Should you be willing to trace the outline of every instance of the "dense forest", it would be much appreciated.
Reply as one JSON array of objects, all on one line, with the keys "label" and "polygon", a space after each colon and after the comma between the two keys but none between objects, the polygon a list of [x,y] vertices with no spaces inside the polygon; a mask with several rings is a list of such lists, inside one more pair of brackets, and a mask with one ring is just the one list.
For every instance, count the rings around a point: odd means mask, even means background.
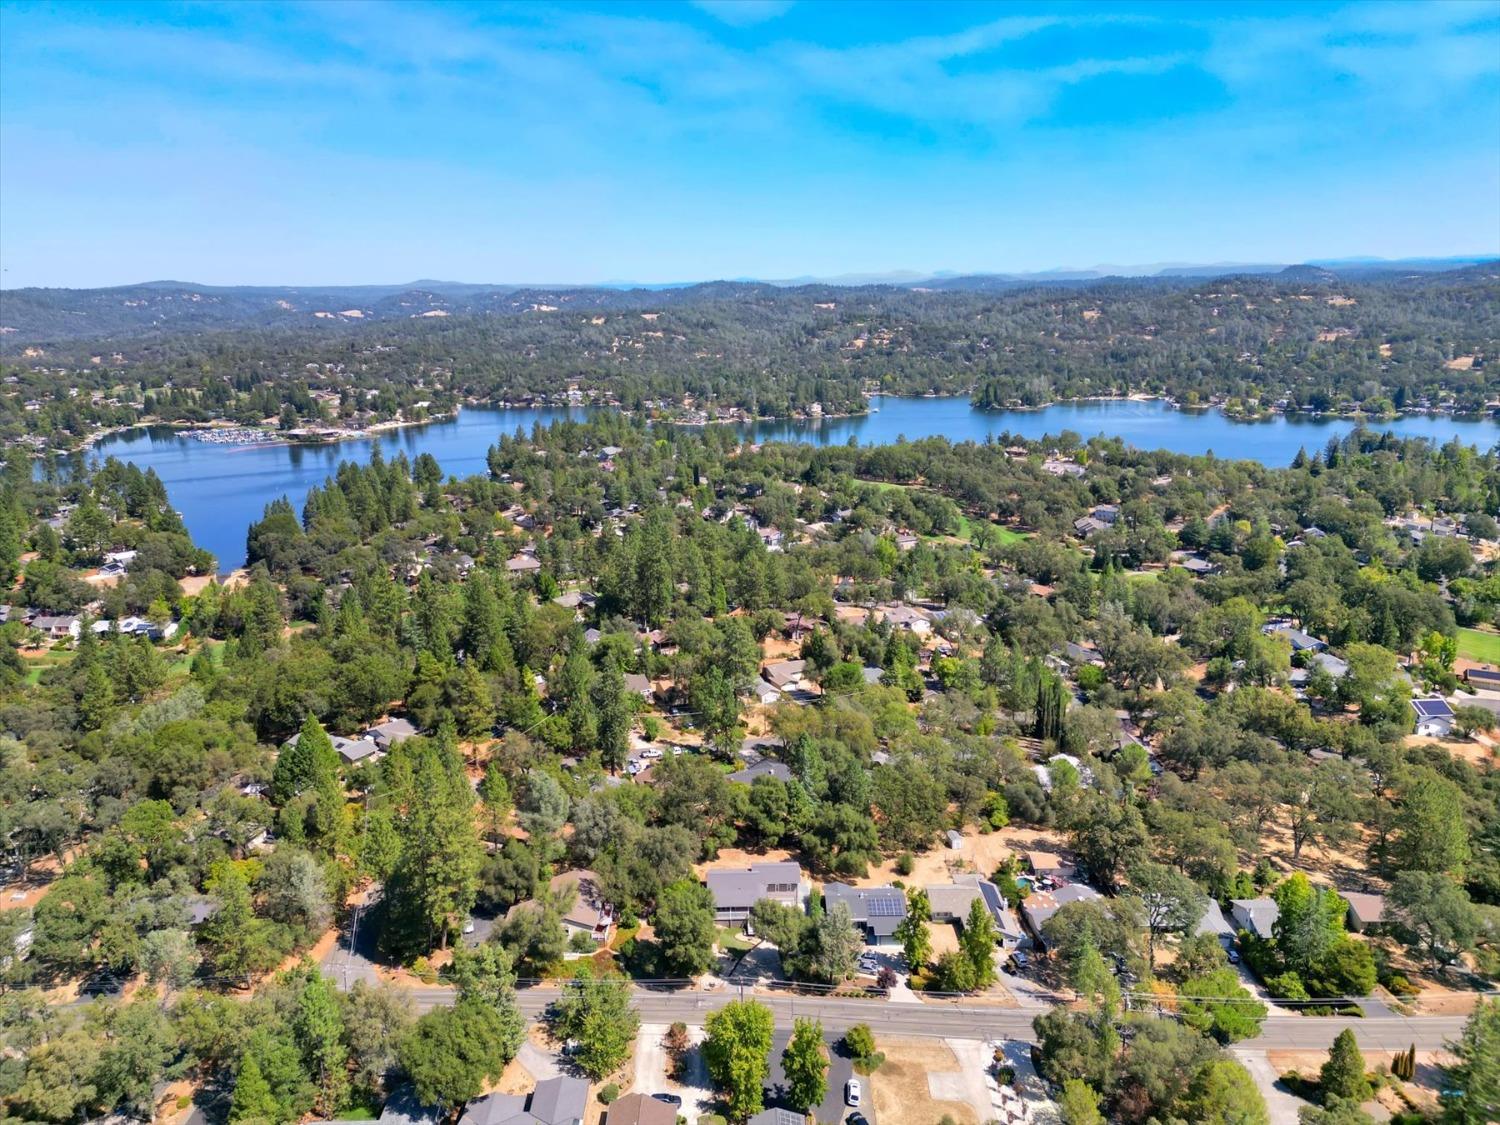
[{"label": "dense forest", "polygon": [[[867,392],[969,395],[983,407],[1033,406],[1075,396],[1165,395],[1185,405],[1215,404],[1240,417],[1286,411],[1389,413],[1420,408],[1477,412],[1496,408],[1494,361],[1500,339],[1500,280],[1488,265],[1445,272],[1351,280],[1320,270],[1213,279],[1153,279],[1020,287],[996,291],[717,284],[670,290],[386,294],[362,307],[226,315],[227,322],[165,319],[150,332],[123,331],[99,310],[148,298],[94,290],[78,308],[58,307],[53,290],[5,294],[7,331],[0,431],[9,439],[68,446],[98,428],[142,421],[338,421],[413,420],[466,401],[563,401],[568,391],[647,415],[702,419],[862,411]],[[151,300],[214,304],[230,297],[146,288]],[[99,327],[82,339],[57,319]]]},{"label": "dense forest", "polygon": [[[505,437],[490,452],[487,474],[452,480],[430,455],[343,465],[299,507],[277,501],[249,531],[246,580],[218,586],[151,475],[114,462],[74,480],[33,479],[27,457],[7,457],[0,510],[0,574],[10,591],[0,650],[0,837],[11,873],[42,892],[0,912],[0,936],[26,953],[0,959],[0,1105],[12,1119],[66,1123],[109,1109],[147,1117],[169,1080],[183,1079],[230,1122],[281,1122],[373,1104],[402,1083],[454,1111],[515,1055],[522,1038],[515,979],[586,975],[548,1020],[604,1078],[625,1058],[633,1033],[625,982],[713,972],[723,942],[698,871],[728,848],[789,856],[829,883],[909,870],[951,830],[1012,841],[1009,859],[985,875],[1019,908],[1034,890],[1016,855],[1039,838],[1070,854],[1095,897],[1062,907],[1039,928],[1049,953],[1031,973],[1078,998],[1037,1017],[1040,1068],[1062,1096],[1126,1122],[1266,1119],[1257,1093],[1223,1046],[1255,1034],[1267,1011],[1195,925],[1208,903],[1267,896],[1285,922],[1237,940],[1245,962],[1287,1009],[1484,986],[1500,974],[1500,776],[1478,738],[1498,721],[1463,682],[1459,630],[1500,626],[1500,455],[1358,431],[1283,468],[1128,449],[1110,440],[742,449],[728,430],[666,431],[617,415]],[[793,981],[834,989],[857,977],[860,942],[845,907],[803,912],[762,900],[753,919]],[[899,939],[911,988],[944,996],[996,989],[995,935],[973,914],[958,948],[934,953],[923,893],[914,885]],[[401,984],[340,990],[304,956],[349,916],[375,935],[384,965],[454,986],[454,1004],[417,1017]],[[621,921],[607,950],[566,937],[555,876],[586,870]],[[1390,926],[1378,935],[1346,933],[1342,890],[1383,890]],[[1449,734],[1414,738],[1412,698],[1454,700]],[[768,704],[762,678],[788,655],[803,661],[802,688]],[[393,717],[417,733],[364,758],[339,755]],[[731,781],[749,736],[785,774]],[[1481,1007],[1467,1059],[1493,1060],[1496,1021]],[[760,1100],[725,1073],[729,1114],[744,1117]],[[98,563],[132,551],[119,582],[100,584]],[[473,916],[495,921],[487,941],[463,941]],[[1154,1015],[1141,996],[1181,1007],[1181,1021]],[[1345,1089],[1328,1076],[1320,1096],[1331,1114]],[[1307,635],[1337,660],[1286,640]]]}]

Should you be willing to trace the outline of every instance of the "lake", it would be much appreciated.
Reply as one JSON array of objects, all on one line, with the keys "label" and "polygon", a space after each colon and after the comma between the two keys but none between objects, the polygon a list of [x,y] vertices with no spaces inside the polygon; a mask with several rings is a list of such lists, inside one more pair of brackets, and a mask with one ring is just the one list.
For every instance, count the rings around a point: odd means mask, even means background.
[{"label": "lake", "polygon": [[[434,455],[445,473],[462,477],[486,470],[486,452],[500,435],[588,412],[582,408],[468,408],[451,420],[387,431],[373,438],[322,445],[232,447],[197,441],[166,427],[153,427],[112,435],[94,446],[90,459],[114,456],[157,471],[197,544],[215,553],[224,571],[243,563],[246,531],[271,501],[286,495],[299,509],[309,488],[322,483],[342,460],[365,461],[377,440],[387,458],[404,451],[410,459],[425,451]],[[1275,467],[1288,464],[1301,446],[1313,451],[1354,427],[1349,421],[1277,417],[1263,422],[1235,423],[1216,411],[1182,412],[1159,401],[1110,401],[1057,404],[1037,411],[986,411],[973,408],[965,398],[875,398],[868,415],[811,422],[773,422],[738,427],[750,439],[843,444],[852,438],[865,446],[938,435],[958,442],[1008,434],[1033,439],[1070,429],[1086,438],[1102,434],[1116,436],[1136,447],[1255,460]],[[1500,442],[1500,422],[1423,415],[1403,418],[1371,427],[1442,443],[1453,437],[1485,449]]]}]

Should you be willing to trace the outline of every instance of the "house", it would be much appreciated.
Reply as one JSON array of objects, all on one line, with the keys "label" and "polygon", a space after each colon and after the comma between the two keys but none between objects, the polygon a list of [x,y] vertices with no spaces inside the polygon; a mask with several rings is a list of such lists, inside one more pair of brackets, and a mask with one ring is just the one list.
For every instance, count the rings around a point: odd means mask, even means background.
[{"label": "house", "polygon": [[881,683],[884,677],[884,669],[877,666],[871,666],[867,665],[862,667],[861,672],[864,683],[868,685],[877,685]]},{"label": "house", "polygon": [[1194,930],[1195,935],[1210,934],[1216,937],[1224,948],[1228,949],[1235,942],[1235,930],[1226,919],[1217,901],[1209,899],[1205,910]]},{"label": "house", "polygon": [[763,669],[763,677],[766,682],[779,691],[784,692],[789,689],[800,685],[805,671],[806,661],[799,659],[772,662]]},{"label": "house", "polygon": [[1341,897],[1347,902],[1347,926],[1352,932],[1361,933],[1383,922],[1385,905],[1383,895],[1377,893],[1355,892],[1340,892]]},{"label": "house", "polygon": [[1448,702],[1440,697],[1412,698],[1411,703],[1416,715],[1415,733],[1422,736],[1442,738],[1448,736],[1452,731],[1454,724],[1454,714]]},{"label": "house", "polygon": [[1079,665],[1090,664],[1102,667],[1104,663],[1103,658],[1097,650],[1074,642],[1067,642],[1064,647],[1064,658],[1069,665]]},{"label": "house", "polygon": [[584,591],[570,591],[553,599],[553,603],[567,609],[579,610],[592,607],[597,600],[594,594]]},{"label": "house", "polygon": [[1279,916],[1279,907],[1274,899],[1264,896],[1254,899],[1231,899],[1230,917],[1237,931],[1246,931],[1257,937],[1269,940],[1273,935],[1273,927]]},{"label": "house", "polygon": [[417,1098],[414,1087],[408,1084],[395,1091],[387,1100],[378,1119],[379,1125],[440,1125],[446,1115],[439,1108],[421,1105]]},{"label": "house", "polygon": [[785,1108],[776,1107],[767,1109],[748,1118],[746,1125],[806,1125],[806,1115],[797,1113]]},{"label": "house", "polygon": [[1042,468],[1044,472],[1057,477],[1067,476],[1080,477],[1085,475],[1085,467],[1073,461],[1056,458],[1049,458],[1043,462]]},{"label": "house", "polygon": [[1206,577],[1218,573],[1221,568],[1196,554],[1183,554],[1177,561],[1179,565],[1190,573],[1200,577]]},{"label": "house", "polygon": [[642,1093],[632,1093],[617,1098],[608,1108],[604,1125],[676,1125],[677,1107]]},{"label": "house", "polygon": [[769,777],[782,782],[790,782],[793,776],[789,766],[782,762],[767,758],[761,758],[747,766],[728,775],[728,781],[751,785],[758,777]]},{"label": "house", "polygon": [[1054,853],[1038,850],[1026,853],[1027,864],[1032,874],[1041,877],[1057,878],[1072,875],[1073,865]]},{"label": "house", "polygon": [[578,869],[559,874],[550,880],[549,887],[554,896],[572,889],[572,904],[563,913],[562,924],[569,937],[576,933],[583,933],[598,945],[608,943],[615,923],[615,911],[613,905],[604,899],[595,873],[586,869]]},{"label": "house", "polygon": [[895,537],[895,542],[898,549],[903,552],[909,551],[915,548],[919,541],[918,537],[914,534],[909,532],[902,532]]},{"label": "house", "polygon": [[[337,735],[329,735],[334,749],[345,763],[351,765],[364,761],[375,761],[384,756],[384,752],[374,738],[364,737],[353,739]],[[300,738],[300,731],[286,740],[282,745],[283,750],[297,745]]]},{"label": "house", "polygon": [[75,616],[38,615],[31,622],[31,627],[43,633],[51,640],[76,640],[81,632],[81,621]]},{"label": "house", "polygon": [[393,746],[420,733],[413,723],[403,718],[394,718],[365,730],[365,737],[373,741],[381,752],[389,752]]},{"label": "house", "polygon": [[337,736],[331,736],[334,748],[345,764],[352,765],[367,761],[378,761],[385,753],[374,739],[365,737],[354,739]]},{"label": "house", "polygon": [[1035,891],[1022,902],[1021,907],[1026,926],[1038,948],[1045,950],[1046,946],[1042,933],[1043,924],[1064,907],[1076,902],[1097,902],[1103,900],[1103,896],[1092,887],[1082,883],[1071,883],[1046,891]]},{"label": "house", "polygon": [[589,1087],[586,1080],[561,1075],[539,1081],[529,1096],[498,1093],[490,1094],[469,1102],[458,1125],[582,1125],[587,1110]]},{"label": "house", "polygon": [[1325,642],[1302,631],[1286,623],[1272,623],[1263,627],[1263,633],[1269,636],[1279,637],[1289,642],[1293,652],[1321,652],[1329,648]]},{"label": "house", "polygon": [[513,576],[539,572],[541,568],[540,560],[532,553],[521,553],[507,560],[505,566],[508,573]]},{"label": "house", "polygon": [[705,883],[714,900],[716,924],[744,923],[748,919],[751,907],[759,900],[769,899],[787,906],[800,907],[808,895],[799,863],[787,861],[754,864],[747,868],[716,868],[706,872]]},{"label": "house", "polygon": [[1117,522],[1121,514],[1120,508],[1113,504],[1102,504],[1095,507],[1090,514],[1092,518],[1107,525],[1112,525]]},{"label": "house", "polygon": [[929,884],[924,889],[929,901],[933,921],[963,923],[968,917],[974,901],[982,901],[995,923],[1004,948],[1011,949],[1018,945],[1024,935],[1015,915],[996,885],[976,874],[956,875],[949,884]]},{"label": "house", "polygon": [[643,700],[650,701],[653,694],[653,690],[650,680],[644,674],[636,673],[626,673],[623,678],[626,690],[641,697]]},{"label": "house", "polygon": [[175,620],[159,625],[146,618],[131,615],[121,618],[114,625],[115,630],[124,635],[144,636],[153,641],[169,640],[176,635],[179,627]]},{"label": "house", "polygon": [[866,941],[871,944],[893,943],[895,931],[907,914],[906,898],[902,889],[893,886],[862,888],[831,882],[823,887],[825,912],[842,903],[846,905],[855,924],[863,930]]},{"label": "house", "polygon": [[762,677],[758,677],[751,687],[751,694],[758,704],[768,706],[780,701],[782,697],[781,691]]},{"label": "house", "polygon": [[1304,688],[1311,679],[1315,671],[1320,668],[1336,681],[1348,675],[1348,664],[1342,659],[1327,652],[1316,652],[1304,667],[1290,669],[1289,682],[1293,688]]},{"label": "house", "polygon": [[1110,524],[1090,516],[1086,516],[1074,521],[1075,530],[1081,536],[1086,538],[1110,528]]},{"label": "house", "polygon": [[904,629],[918,636],[928,635],[932,630],[932,622],[925,614],[913,607],[902,605],[897,605],[885,610],[882,616],[884,622],[896,628]]},{"label": "house", "polygon": [[1500,690],[1500,670],[1481,668],[1468,668],[1463,674],[1464,682],[1477,689]]}]

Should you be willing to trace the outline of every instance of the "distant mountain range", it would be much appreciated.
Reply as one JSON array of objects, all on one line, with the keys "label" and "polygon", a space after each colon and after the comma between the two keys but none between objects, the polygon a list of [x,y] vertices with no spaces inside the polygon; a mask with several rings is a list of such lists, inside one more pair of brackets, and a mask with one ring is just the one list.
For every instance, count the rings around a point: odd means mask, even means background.
[{"label": "distant mountain range", "polygon": [[904,272],[770,280],[740,280],[647,285],[620,283],[587,286],[466,283],[425,279],[405,284],[330,286],[213,286],[166,280],[97,289],[33,288],[0,290],[0,349],[10,351],[32,342],[133,337],[161,333],[365,323],[462,315],[621,309],[749,299],[799,287],[832,300],[859,288],[885,287],[919,291],[1001,292],[1040,286],[1079,288],[1100,285],[1180,285],[1220,276],[1273,275],[1298,284],[1335,284],[1341,281],[1391,279],[1474,268],[1492,259],[1477,257],[1388,260],[1368,258],[1317,261],[1295,265],[1236,263],[1101,266],[1085,270],[1059,269],[1037,273],[935,274]]}]

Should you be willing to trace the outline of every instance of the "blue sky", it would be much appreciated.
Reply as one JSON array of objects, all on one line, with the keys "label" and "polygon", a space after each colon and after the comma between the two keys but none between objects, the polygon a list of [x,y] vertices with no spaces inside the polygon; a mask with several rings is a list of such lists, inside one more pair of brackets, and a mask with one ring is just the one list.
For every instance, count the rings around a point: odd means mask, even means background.
[{"label": "blue sky", "polygon": [[748,0],[686,4],[117,3],[0,3],[0,256],[4,285],[105,285],[167,277],[210,283],[358,283],[432,279],[547,282],[820,276],[896,270],[1006,271],[1109,263],[1293,261],[1314,257],[1451,255],[1500,251],[1500,4],[874,4]]}]

